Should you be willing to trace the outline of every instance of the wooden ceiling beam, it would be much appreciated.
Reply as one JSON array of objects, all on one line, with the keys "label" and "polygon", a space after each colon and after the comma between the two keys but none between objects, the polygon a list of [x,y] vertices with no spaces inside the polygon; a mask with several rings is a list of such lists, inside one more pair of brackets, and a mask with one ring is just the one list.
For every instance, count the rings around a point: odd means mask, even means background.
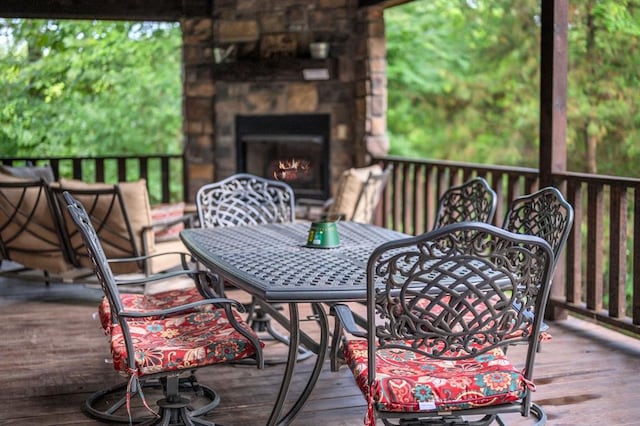
[{"label": "wooden ceiling beam", "polygon": [[0,17],[7,18],[48,19],[83,19],[167,21],[176,21],[185,16],[210,16],[212,0],[130,0],[126,1],[116,0],[36,0],[29,1],[20,0],[1,0],[0,5]]}]

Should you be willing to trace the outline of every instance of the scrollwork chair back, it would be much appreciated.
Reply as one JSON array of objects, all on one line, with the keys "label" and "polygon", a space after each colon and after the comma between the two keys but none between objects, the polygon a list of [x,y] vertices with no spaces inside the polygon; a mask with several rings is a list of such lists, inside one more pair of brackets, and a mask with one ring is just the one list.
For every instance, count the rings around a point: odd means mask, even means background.
[{"label": "scrollwork chair back", "polygon": [[460,185],[449,188],[439,199],[435,222],[434,229],[449,224],[466,221],[473,221],[491,223],[496,210],[497,200],[496,194],[485,179],[480,177],[476,177]]},{"label": "scrollwork chair back", "polygon": [[201,226],[206,227],[249,225],[273,223],[292,222],[295,218],[295,197],[292,188],[286,183],[243,173],[234,175],[220,181],[202,186],[197,192],[196,197],[197,209]]}]

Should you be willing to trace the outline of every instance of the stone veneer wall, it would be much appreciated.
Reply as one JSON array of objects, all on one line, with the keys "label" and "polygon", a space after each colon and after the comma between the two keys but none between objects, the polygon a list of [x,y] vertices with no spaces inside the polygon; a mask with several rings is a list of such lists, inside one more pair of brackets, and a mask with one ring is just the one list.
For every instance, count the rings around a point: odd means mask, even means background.
[{"label": "stone veneer wall", "polygon": [[[189,186],[188,197],[192,200],[199,186],[235,173],[235,115],[240,114],[275,114],[322,113],[331,115],[331,175],[334,181],[345,168],[366,164],[371,155],[382,155],[387,152],[386,125],[386,50],[382,9],[373,7],[358,9],[356,0],[283,0],[275,1],[253,0],[227,0],[214,3],[212,16],[184,20],[182,24],[183,40],[184,88],[183,92],[185,151]],[[308,46],[310,41],[330,41],[330,58],[326,60],[310,60]],[[301,71],[310,68],[328,69],[329,80],[304,80]],[[217,64],[214,59],[214,48],[226,49],[233,48],[233,62]]]}]

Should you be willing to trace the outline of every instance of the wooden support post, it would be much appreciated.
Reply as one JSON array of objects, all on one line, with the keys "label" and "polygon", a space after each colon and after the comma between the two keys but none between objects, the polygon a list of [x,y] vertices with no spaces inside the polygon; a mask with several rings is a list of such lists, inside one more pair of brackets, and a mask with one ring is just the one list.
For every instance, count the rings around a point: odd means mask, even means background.
[{"label": "wooden support post", "polygon": [[[566,110],[568,59],[568,0],[541,0],[541,34],[540,107],[539,186],[543,187],[553,185],[558,186],[553,179],[553,173],[564,172],[567,166],[566,143]],[[564,298],[565,286],[565,262],[559,261],[554,277],[555,284],[551,290],[551,297]],[[559,319],[566,318],[568,312],[558,309],[547,309],[547,317],[551,319]]]}]

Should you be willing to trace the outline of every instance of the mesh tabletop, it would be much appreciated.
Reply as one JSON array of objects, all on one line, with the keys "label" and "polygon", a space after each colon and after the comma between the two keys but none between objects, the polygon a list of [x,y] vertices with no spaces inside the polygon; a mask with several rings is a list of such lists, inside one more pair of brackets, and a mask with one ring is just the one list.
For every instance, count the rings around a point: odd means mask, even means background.
[{"label": "mesh tabletop", "polygon": [[388,241],[408,237],[405,234],[371,225],[348,222],[338,222],[338,229],[341,245],[330,249],[305,247],[310,223],[278,224],[183,230],[181,234],[184,243],[199,261],[239,287],[269,302],[308,301],[345,301],[366,299],[366,266],[369,256],[376,247]]}]

